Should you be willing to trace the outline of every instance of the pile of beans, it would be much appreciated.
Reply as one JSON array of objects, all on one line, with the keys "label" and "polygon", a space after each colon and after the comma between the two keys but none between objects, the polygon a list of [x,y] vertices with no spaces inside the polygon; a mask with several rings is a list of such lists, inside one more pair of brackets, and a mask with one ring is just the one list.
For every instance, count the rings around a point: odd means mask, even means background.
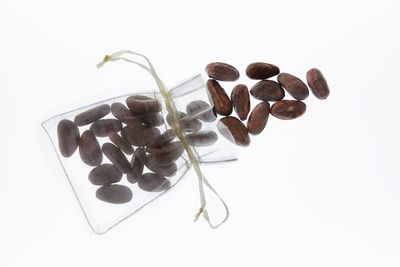
[{"label": "pile of beans", "polygon": [[[128,187],[119,183],[124,173],[129,183],[138,185],[141,190],[149,192],[160,192],[168,189],[171,185],[168,177],[174,176],[177,170],[176,162],[183,154],[184,148],[172,129],[166,129],[165,120],[170,126],[171,122],[169,115],[163,118],[161,102],[148,96],[136,94],[128,97],[125,104],[117,102],[111,105],[105,104],[100,105],[76,115],[74,121],[63,119],[58,124],[57,130],[60,154],[65,157],[71,157],[77,149],[81,160],[86,164],[94,167],[88,175],[88,180],[94,185],[99,187],[96,192],[96,198],[109,203],[118,204],[126,203],[132,200],[133,196],[132,190]],[[208,130],[202,130],[204,122],[208,123],[216,121],[212,108],[206,101],[196,100],[187,104],[186,113],[179,110],[180,124],[181,129],[185,134],[187,143],[194,146],[209,146],[214,144],[218,137],[215,132]],[[86,127],[91,126],[80,135],[80,127]],[[108,159],[109,163],[104,163],[104,156]],[[129,161],[127,157],[132,157]]]},{"label": "pile of beans", "polygon": [[[239,71],[234,67],[228,64],[219,62],[214,62],[207,65],[205,70],[210,78],[206,83],[208,91],[209,97],[214,104],[214,113],[225,116],[218,121],[218,129],[222,135],[232,142],[240,146],[247,146],[251,143],[249,134],[254,135],[260,134],[264,129],[266,125],[270,114],[280,119],[286,120],[298,118],[306,112],[306,104],[301,100],[305,100],[309,95],[309,91],[307,85],[301,80],[293,75],[286,73],[280,73],[280,69],[275,65],[262,62],[256,62],[247,66],[246,70],[246,74],[250,79],[259,80],[249,91],[247,86],[243,84],[236,85],[232,90],[230,98],[218,81],[227,82],[231,82],[236,81],[239,77]],[[319,99],[325,99],[328,97],[330,90],[324,77],[318,69],[313,68],[307,72],[306,76],[308,85],[312,93]],[[262,101],[254,107],[249,116],[250,108],[250,94],[256,99]],[[295,100],[285,100],[285,91]],[[277,75],[277,81],[268,80]],[[231,116],[234,109],[238,117]],[[242,123],[247,119],[247,127]],[[274,102],[271,107],[270,102]]]}]

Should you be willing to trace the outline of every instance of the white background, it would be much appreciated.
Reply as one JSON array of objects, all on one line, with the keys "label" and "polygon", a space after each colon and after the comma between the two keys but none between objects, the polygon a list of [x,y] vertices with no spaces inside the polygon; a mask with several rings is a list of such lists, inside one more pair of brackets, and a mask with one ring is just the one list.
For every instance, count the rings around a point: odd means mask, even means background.
[{"label": "white background", "polygon": [[[102,1],[21,1],[1,0],[0,5],[0,76],[1,104],[0,266],[276,266],[400,266],[400,184],[398,126],[400,21],[398,1],[201,1]],[[223,61],[235,65],[243,75],[239,82],[250,85],[255,83],[245,78],[244,70],[249,62],[264,61],[276,64],[284,71],[304,78],[308,69],[316,67],[322,70],[331,88],[331,96],[323,102],[310,95],[306,115],[293,121],[280,121],[272,116],[261,136],[253,137],[251,146],[240,150],[240,160],[236,163],[203,168],[205,174],[231,207],[231,219],[218,230],[210,230],[203,220],[194,224],[191,219],[198,208],[198,190],[193,172],[171,192],[149,207],[104,235],[95,235],[88,226],[47,137],[40,126],[41,122],[53,115],[111,97],[140,90],[137,75],[147,75],[131,66],[109,66],[99,71],[94,66],[106,54],[122,49],[133,49],[149,56],[166,84],[172,85],[189,76],[203,71],[206,64],[212,61]],[[229,93],[234,84],[227,84],[226,88]]]}]

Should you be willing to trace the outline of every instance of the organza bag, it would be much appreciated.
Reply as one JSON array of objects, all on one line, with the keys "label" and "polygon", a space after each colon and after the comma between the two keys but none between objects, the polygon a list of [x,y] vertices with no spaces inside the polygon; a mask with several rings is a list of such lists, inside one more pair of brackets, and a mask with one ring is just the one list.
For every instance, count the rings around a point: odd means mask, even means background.
[{"label": "organza bag", "polygon": [[[60,162],[91,228],[97,233],[103,233],[167,192],[175,185],[193,168],[198,178],[201,207],[195,218],[196,221],[201,214],[214,229],[225,222],[229,215],[228,208],[209,183],[201,172],[200,165],[210,163],[221,163],[236,160],[236,147],[229,136],[229,132],[222,129],[223,125],[218,125],[213,109],[213,102],[209,100],[202,75],[197,75],[168,90],[156,73],[150,61],[143,55],[130,51],[120,51],[104,58],[99,67],[110,61],[123,60],[133,63],[146,70],[154,79],[158,88],[151,92],[134,92],[130,95],[120,96],[55,116],[45,121],[42,125],[50,138]],[[216,223],[211,220],[206,208],[205,187],[217,196],[225,212],[223,219]],[[141,63],[124,57],[126,54],[144,59],[146,64]]]}]

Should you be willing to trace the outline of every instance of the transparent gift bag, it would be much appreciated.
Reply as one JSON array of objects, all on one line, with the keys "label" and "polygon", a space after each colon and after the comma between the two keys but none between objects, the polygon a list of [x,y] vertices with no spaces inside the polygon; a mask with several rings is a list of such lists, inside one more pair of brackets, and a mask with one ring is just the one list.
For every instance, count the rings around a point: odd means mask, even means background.
[{"label": "transparent gift bag", "polygon": [[[225,222],[229,215],[228,208],[203,175],[200,166],[204,164],[229,162],[237,159],[233,138],[217,123],[217,119],[213,111],[213,104],[207,94],[203,77],[199,74],[192,77],[172,88],[168,89],[157,75],[150,61],[143,55],[130,51],[121,51],[105,57],[98,67],[102,66],[107,62],[122,60],[134,63],[149,73],[155,80],[157,89],[150,92],[134,92],[130,95],[123,95],[55,116],[43,122],[42,125],[50,138],[60,162],[91,228],[97,233],[104,233],[117,224],[169,191],[193,168],[199,182],[200,208],[195,218],[195,221],[201,214],[211,227],[215,228]],[[206,207],[206,189],[222,205],[224,212],[223,218],[216,222],[211,219]],[[126,54],[143,59],[144,63],[125,58]]]}]

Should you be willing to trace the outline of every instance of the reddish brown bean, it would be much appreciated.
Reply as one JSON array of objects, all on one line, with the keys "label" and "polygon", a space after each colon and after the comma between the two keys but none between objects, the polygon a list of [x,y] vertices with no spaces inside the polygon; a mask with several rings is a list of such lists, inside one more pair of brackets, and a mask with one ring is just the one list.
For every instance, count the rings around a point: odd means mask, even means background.
[{"label": "reddish brown bean", "polygon": [[59,122],[57,128],[58,141],[60,153],[65,157],[69,157],[73,155],[78,146],[80,136],[78,127],[71,121],[69,120],[64,119]]},{"label": "reddish brown bean", "polygon": [[218,140],[218,136],[217,135],[214,131],[206,130],[205,131],[201,131],[189,134],[185,136],[186,142],[190,145],[198,147],[204,146],[208,146],[212,145]]},{"label": "reddish brown bean", "polygon": [[123,185],[113,184],[111,185],[105,185],[97,189],[96,193],[96,197],[100,200],[113,204],[123,204],[131,201],[133,196],[132,192],[130,188]]},{"label": "reddish brown bean", "polygon": [[283,89],[277,82],[269,80],[264,80],[257,83],[251,88],[250,92],[252,96],[259,100],[266,101],[278,101],[284,98],[285,94]]},{"label": "reddish brown bean", "polygon": [[285,88],[288,93],[294,98],[298,100],[303,100],[307,98],[309,94],[309,91],[307,86],[305,83],[295,76],[287,73],[283,73],[279,74],[277,79],[281,86]]},{"label": "reddish brown bean", "polygon": [[313,68],[307,72],[307,82],[313,94],[318,98],[322,100],[327,98],[329,96],[330,90],[326,81],[321,71],[315,68]]},{"label": "reddish brown bean", "polygon": [[250,139],[247,128],[246,128],[240,120],[234,117],[225,117],[221,119],[217,122],[217,127],[222,136],[223,136],[233,143],[234,143],[240,146],[248,146],[250,143]]},{"label": "reddish brown bean", "polygon": [[231,94],[231,98],[234,109],[237,114],[242,121],[247,119],[248,114],[250,110],[250,100],[249,91],[246,85],[242,84],[238,84],[240,85],[235,86],[232,91]]},{"label": "reddish brown bean", "polygon": [[121,103],[116,102],[111,105],[111,112],[114,116],[116,118],[120,120],[124,123],[131,126],[139,126],[142,124],[140,120],[135,116],[131,113],[131,112],[126,106]]},{"label": "reddish brown bean", "polygon": [[91,130],[86,130],[82,135],[80,138],[79,143],[79,153],[81,158],[83,162],[91,166],[96,166],[100,164],[101,164],[103,157],[99,142],[97,140],[95,136]]},{"label": "reddish brown bean", "polygon": [[271,114],[280,119],[287,120],[294,119],[299,117],[304,114],[306,110],[306,106],[303,102],[294,100],[281,100],[272,105],[271,110]]},{"label": "reddish brown bean", "polygon": [[123,138],[114,131],[110,131],[108,134],[109,139],[126,154],[130,154],[129,155],[134,153],[134,150],[132,146]]},{"label": "reddish brown bean", "polygon": [[96,167],[91,170],[88,177],[90,182],[95,185],[108,185],[114,183],[116,183],[120,181],[122,177],[122,174],[120,170],[113,165],[111,164],[106,163]]},{"label": "reddish brown bean", "polygon": [[162,134],[154,138],[151,142],[147,144],[147,148],[158,148],[168,144],[169,143],[174,140],[176,136],[174,130],[172,129],[168,129]]},{"label": "reddish brown bean", "polygon": [[269,116],[270,110],[270,106],[268,102],[261,102],[255,107],[250,115],[248,120],[247,123],[247,128],[250,134],[255,135],[257,135],[261,133],[264,129],[267,123]]},{"label": "reddish brown bean", "polygon": [[161,175],[168,177],[175,175],[175,174],[177,171],[177,166],[174,162],[168,165],[160,165],[155,162],[152,158],[151,155],[145,158],[145,166],[150,170]]},{"label": "reddish brown bean", "polygon": [[127,172],[127,180],[131,183],[136,183],[142,174],[144,169],[144,165],[145,155],[146,155],[143,148],[138,148],[135,152],[131,160],[131,170],[128,174]]},{"label": "reddish brown bean", "polygon": [[75,125],[80,126],[86,125],[96,121],[100,119],[110,113],[110,107],[107,103],[102,105],[98,106],[83,112],[77,115],[74,119],[74,121]]},{"label": "reddish brown bean", "polygon": [[137,146],[144,146],[153,141],[160,133],[159,129],[154,127],[142,127],[144,126],[136,127],[126,126],[121,130],[122,137],[126,140],[131,144]]},{"label": "reddish brown bean", "polygon": [[240,74],[236,68],[228,64],[220,62],[214,62],[209,64],[208,64],[205,69],[206,72],[209,77],[217,80],[224,81],[235,81],[239,78]]},{"label": "reddish brown bean", "polygon": [[139,179],[138,184],[139,188],[145,191],[150,192],[159,192],[167,190],[171,185],[170,181],[167,179],[162,175],[154,173],[144,173]]},{"label": "reddish brown bean", "polygon": [[267,79],[279,74],[280,71],[278,67],[272,64],[270,64],[262,62],[257,62],[250,64],[246,69],[246,73],[249,78],[254,79]]},{"label": "reddish brown bean", "polygon": [[116,167],[123,173],[129,173],[131,170],[131,166],[129,162],[125,156],[118,147],[110,143],[106,143],[102,145],[102,150],[104,154],[113,164]]},{"label": "reddish brown bean", "polygon": [[228,96],[225,91],[216,80],[209,79],[206,84],[208,90],[208,95],[214,106],[214,111],[219,114],[225,116],[229,116],[232,112],[232,104]]},{"label": "reddish brown bean", "polygon": [[108,136],[108,133],[112,131],[117,132],[121,131],[122,127],[122,125],[121,121],[114,119],[103,119],[97,121],[90,126],[90,128],[93,132],[95,136],[100,137],[104,137]]},{"label": "reddish brown bean", "polygon": [[169,165],[174,162],[181,156],[185,149],[181,143],[182,142],[176,141],[178,142],[173,142],[155,150],[152,154],[152,160],[157,164],[162,166],[167,165]]},{"label": "reddish brown bean", "polygon": [[126,99],[126,103],[131,112],[135,115],[141,115],[145,114],[158,112],[161,111],[161,105],[159,101],[149,97],[141,95],[132,95]]}]

